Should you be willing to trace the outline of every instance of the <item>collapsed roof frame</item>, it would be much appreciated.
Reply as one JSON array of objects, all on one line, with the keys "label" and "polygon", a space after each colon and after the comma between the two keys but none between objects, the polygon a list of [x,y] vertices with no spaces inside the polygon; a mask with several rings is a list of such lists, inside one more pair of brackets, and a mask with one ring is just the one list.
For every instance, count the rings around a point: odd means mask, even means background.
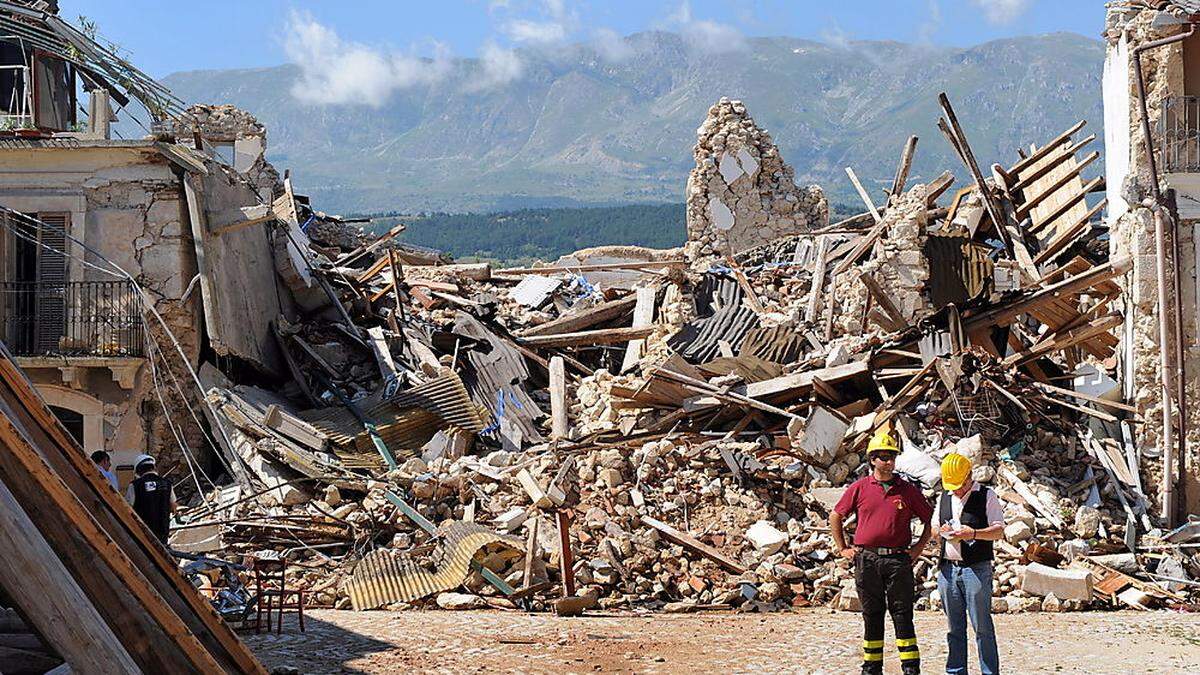
[{"label": "collapsed roof frame", "polygon": [[111,43],[104,45],[54,14],[25,6],[6,0],[0,0],[0,34],[26,41],[32,46],[50,53],[76,66],[82,77],[106,89],[122,107],[127,106],[131,98],[140,102],[150,114],[153,122],[159,122],[182,115],[185,104],[168,89],[118,55]]}]

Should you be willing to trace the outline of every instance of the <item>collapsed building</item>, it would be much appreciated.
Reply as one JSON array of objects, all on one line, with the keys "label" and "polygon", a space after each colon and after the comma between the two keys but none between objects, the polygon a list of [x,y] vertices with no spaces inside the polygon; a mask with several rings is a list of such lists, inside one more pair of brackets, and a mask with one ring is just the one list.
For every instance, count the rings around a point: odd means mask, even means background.
[{"label": "collapsed building", "polygon": [[[895,175],[865,183],[847,168],[864,211],[832,224],[822,188],[802,186],[742,101],[720,99],[699,128],[687,188],[687,243],[669,251],[603,246],[523,269],[462,262],[398,241],[403,225],[377,237],[314,209],[264,158],[266,131],[249,114],[227,106],[161,107],[153,135],[138,141],[113,140],[105,129],[107,87],[94,87],[96,121],[80,132],[42,124],[0,142],[0,194],[11,283],[42,284],[0,308],[13,318],[31,301],[41,322],[5,321],[13,357],[83,449],[156,449],[193,487],[172,529],[171,551],[201,561],[284,561],[310,605],[343,608],[476,607],[577,612],[586,607],[764,611],[821,604],[856,609],[852,570],[830,550],[827,516],[846,486],[866,469],[865,446],[874,429],[890,425],[904,441],[898,467],[934,493],[940,457],[955,450],[974,461],[974,478],[997,489],[1007,511],[994,588],[997,611],[1057,611],[1095,607],[1192,607],[1200,527],[1179,517],[1197,493],[1171,477],[1192,475],[1191,444],[1166,445],[1189,430],[1185,396],[1164,410],[1159,395],[1178,391],[1166,345],[1188,349],[1169,321],[1189,297],[1187,207],[1166,188],[1187,189],[1186,164],[1159,176],[1139,144],[1138,53],[1154,84],[1146,108],[1167,117],[1177,44],[1137,53],[1136,46],[1185,31],[1177,3],[1111,10],[1106,90],[1107,178],[1083,178],[1097,156],[1082,122],[991,167],[981,167],[946,95],[938,125],[963,167],[921,180],[911,174],[918,138],[901,147]],[[57,289],[100,281],[116,283],[133,308],[124,324],[103,304],[103,320],[74,321],[78,304]],[[53,15],[0,1],[0,22],[42,21],[40,40],[59,39],[59,55],[97,84],[96,65],[61,43],[78,39]],[[230,623],[245,624],[254,607],[246,590],[198,573],[191,578]],[[934,560],[919,560],[920,608],[937,607]],[[25,480],[22,466],[0,464],[0,486]],[[142,103],[171,99],[146,82]],[[46,323],[47,306],[66,318]]]}]

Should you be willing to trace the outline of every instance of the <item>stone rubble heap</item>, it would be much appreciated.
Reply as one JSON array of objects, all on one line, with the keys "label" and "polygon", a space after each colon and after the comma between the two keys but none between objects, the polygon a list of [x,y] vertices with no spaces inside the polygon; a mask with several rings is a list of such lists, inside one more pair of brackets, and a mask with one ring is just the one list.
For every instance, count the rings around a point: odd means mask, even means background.
[{"label": "stone rubble heap", "polygon": [[[433,573],[455,558],[444,528],[466,522],[509,538],[474,555],[479,567],[442,592],[382,603],[390,607],[561,609],[568,588],[582,607],[762,611],[816,605],[857,609],[851,565],[832,550],[828,514],[847,485],[867,472],[865,442],[878,427],[892,427],[904,444],[898,467],[936,497],[941,457],[956,450],[974,461],[974,479],[996,490],[1006,507],[1005,539],[997,548],[993,607],[998,611],[1062,611],[1092,607],[1185,605],[1200,564],[1182,545],[1200,532],[1162,528],[1125,453],[1120,427],[1138,419],[1115,398],[1109,306],[1123,261],[1097,258],[1084,241],[1032,271],[997,245],[978,187],[954,201],[962,213],[937,205],[953,178],[897,187],[876,219],[866,212],[825,233],[827,206],[819,188],[798,189],[769,137],[750,120],[742,103],[721,99],[702,126],[688,193],[689,241],[683,252],[628,251],[592,266],[582,251],[569,264],[507,269],[459,263],[382,238],[370,242],[351,231],[315,236],[309,254],[334,296],[299,324],[280,324],[280,341],[294,366],[293,380],[271,394],[229,381],[210,395],[220,401],[262,401],[257,413],[222,406],[263,493],[223,488],[185,510],[174,544],[203,554],[286,559],[315,605],[351,607],[364,556],[379,549]],[[915,562],[922,609],[938,606],[933,547]],[[711,205],[720,199],[734,215],[734,229],[714,228]],[[464,391],[457,399],[424,399],[450,383]],[[990,184],[988,199],[1018,199]],[[323,216],[315,220],[331,230],[351,227]],[[743,222],[760,235],[737,240]]]}]

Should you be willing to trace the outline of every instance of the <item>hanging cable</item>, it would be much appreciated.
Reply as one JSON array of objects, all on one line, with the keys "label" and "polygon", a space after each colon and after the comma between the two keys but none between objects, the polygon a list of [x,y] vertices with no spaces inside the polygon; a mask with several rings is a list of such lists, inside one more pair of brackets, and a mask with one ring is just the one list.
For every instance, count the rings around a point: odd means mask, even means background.
[{"label": "hanging cable", "polygon": [[[128,281],[136,290],[144,308],[152,315],[170,339],[175,351],[179,356],[202,399],[211,412],[214,423],[225,442],[224,447],[232,448],[232,443],[219,415],[205,395],[204,388],[196,372],[174,334],[154,305],[149,295],[131,274],[106,256],[84,242],[74,237],[63,227],[50,225],[28,215],[4,206],[0,206],[0,214],[4,214],[40,228],[63,233],[65,238],[77,244],[85,251],[111,266],[112,270],[105,270],[83,258],[38,242],[42,247],[59,253],[69,258],[78,260],[85,265]],[[244,461],[235,454],[227,463],[235,478],[244,484],[249,485],[249,479]],[[5,218],[0,218],[0,224],[14,232],[19,231]],[[32,241],[29,237],[19,234],[22,238]]]},{"label": "hanging cable", "polygon": [[[172,434],[183,453],[185,461],[188,466],[192,479],[196,486],[198,494],[204,495],[204,490],[200,484],[197,474],[198,467],[194,464],[194,459],[191,455],[191,452],[181,434],[177,429],[170,414],[164,414],[167,424]],[[163,411],[167,413],[169,409],[162,395],[157,369],[155,365],[155,360],[152,353],[149,360],[152,378],[158,400]],[[205,475],[210,485],[215,489],[215,485],[209,477]]]}]

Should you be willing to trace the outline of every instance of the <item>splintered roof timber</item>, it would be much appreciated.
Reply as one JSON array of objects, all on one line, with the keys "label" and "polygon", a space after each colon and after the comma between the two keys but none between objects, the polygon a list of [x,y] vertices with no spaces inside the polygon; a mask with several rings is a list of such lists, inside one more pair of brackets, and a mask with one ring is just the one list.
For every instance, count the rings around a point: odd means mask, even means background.
[{"label": "splintered roof timber", "polygon": [[46,51],[76,66],[86,79],[109,90],[115,100],[124,107],[132,96],[144,105],[154,120],[158,121],[182,114],[184,104],[166,88],[119,56],[114,46],[101,44],[98,39],[88,35],[63,20],[56,14],[35,9],[25,4],[0,0],[0,41],[14,42]]}]

